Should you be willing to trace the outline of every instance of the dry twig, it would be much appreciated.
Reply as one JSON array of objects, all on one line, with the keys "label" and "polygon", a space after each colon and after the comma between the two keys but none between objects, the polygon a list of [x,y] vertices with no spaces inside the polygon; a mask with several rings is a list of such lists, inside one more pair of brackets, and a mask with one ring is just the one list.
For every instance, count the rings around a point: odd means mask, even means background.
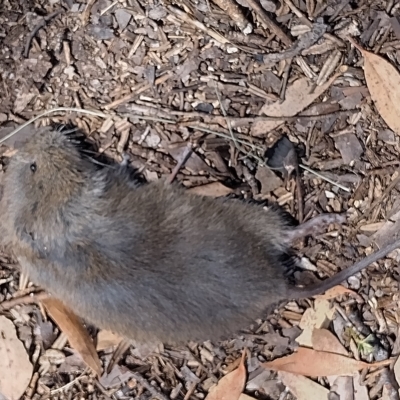
[{"label": "dry twig", "polygon": [[60,14],[65,10],[62,9],[58,9],[52,13],[42,18],[42,20],[37,24],[28,37],[25,46],[24,53],[24,57],[28,59],[30,46],[33,39],[37,32],[47,24],[50,20],[54,18]]},{"label": "dry twig", "polygon": [[269,30],[275,34],[285,45],[289,46],[293,43],[290,37],[272,20],[261,6],[256,0],[247,0],[248,5],[252,8],[254,12],[256,12],[260,19],[266,26]]}]

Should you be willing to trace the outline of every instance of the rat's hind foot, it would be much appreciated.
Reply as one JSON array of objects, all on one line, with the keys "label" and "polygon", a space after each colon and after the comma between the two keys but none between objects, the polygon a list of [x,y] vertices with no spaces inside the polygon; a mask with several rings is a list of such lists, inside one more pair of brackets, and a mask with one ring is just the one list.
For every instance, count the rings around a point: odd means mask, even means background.
[{"label": "rat's hind foot", "polygon": [[288,243],[291,243],[298,239],[303,238],[307,236],[321,233],[331,224],[342,224],[346,222],[346,218],[345,214],[340,214],[328,213],[319,215],[311,219],[289,231],[285,232],[285,234]]}]

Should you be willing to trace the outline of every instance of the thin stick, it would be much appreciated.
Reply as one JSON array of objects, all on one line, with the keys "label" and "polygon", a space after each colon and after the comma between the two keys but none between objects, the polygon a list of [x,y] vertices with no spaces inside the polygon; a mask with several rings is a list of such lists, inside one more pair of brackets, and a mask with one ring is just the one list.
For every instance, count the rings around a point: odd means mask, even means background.
[{"label": "thin stick", "polygon": [[302,164],[299,164],[300,167],[305,170],[328,182],[337,187],[347,192],[350,192],[350,189],[345,186],[340,184],[325,176],[320,174],[317,172]]},{"label": "thin stick", "polygon": [[110,374],[113,368],[119,361],[125,353],[130,347],[131,345],[130,341],[126,339],[122,339],[118,344],[115,350],[112,355],[112,357],[108,365],[106,370],[107,374]]},{"label": "thin stick", "polygon": [[59,9],[54,12],[42,18],[42,19],[34,28],[28,37],[25,45],[24,54],[24,58],[28,58],[29,54],[29,50],[33,39],[37,32],[47,24],[50,20],[54,18],[60,14],[64,11],[63,9]]},{"label": "thin stick", "polygon": [[292,65],[293,59],[294,58],[289,58],[286,62],[286,67],[285,65],[284,73],[282,81],[282,83],[279,95],[280,97],[280,101],[282,102],[285,100],[286,92],[287,85],[289,77],[289,73]]},{"label": "thin stick", "polygon": [[[201,127],[193,125],[194,126],[190,125],[188,127],[192,129],[196,129],[200,131],[218,136],[232,140],[232,138],[228,135],[206,128]],[[253,150],[264,151],[264,148],[255,145],[247,141],[236,138],[236,142],[245,145],[250,146]]]},{"label": "thin stick", "polygon": [[289,46],[293,43],[289,36],[277,25],[274,22],[268,15],[266,11],[260,5],[257,0],[247,0],[248,4],[253,11],[256,12],[260,19],[272,33],[274,33],[285,45]]},{"label": "thin stick", "polygon": [[141,375],[137,372],[131,374],[133,374],[134,379],[136,379],[146,390],[150,392],[153,397],[158,399],[161,400],[168,400],[168,397],[161,393],[154,387]]},{"label": "thin stick", "polygon": [[171,174],[167,180],[167,183],[171,184],[175,178],[179,171],[184,165],[189,158],[192,152],[192,146],[190,142],[189,142],[185,148],[183,152],[179,158],[177,164],[174,168]]},{"label": "thin stick", "polygon": [[119,0],[117,0],[115,1],[103,10],[100,12],[100,16],[102,16],[106,13],[113,7],[118,4]]},{"label": "thin stick", "polygon": [[378,204],[382,203],[385,197],[390,193],[393,188],[397,186],[397,185],[400,181],[400,170],[396,170],[399,174],[389,185],[384,191],[380,197],[373,202],[367,210],[363,213],[362,217],[364,218],[368,217],[370,213]]},{"label": "thin stick", "polygon": [[91,10],[96,0],[89,0],[84,11],[83,12],[81,16],[82,24],[84,26],[86,25],[89,19]]},{"label": "thin stick", "polygon": [[43,299],[47,299],[49,296],[49,294],[45,292],[39,292],[39,293],[32,295],[30,295],[14,298],[10,300],[0,303],[0,312],[2,312],[8,310],[17,305],[26,304],[38,303],[42,301]]},{"label": "thin stick", "polygon": [[214,84],[215,90],[222,113],[226,121],[228,128],[230,134],[233,142],[234,142],[235,146],[239,151],[240,149],[237,143],[236,137],[234,136],[232,128],[229,117],[228,116],[223,105],[221,95],[218,89],[217,84],[214,80]]}]

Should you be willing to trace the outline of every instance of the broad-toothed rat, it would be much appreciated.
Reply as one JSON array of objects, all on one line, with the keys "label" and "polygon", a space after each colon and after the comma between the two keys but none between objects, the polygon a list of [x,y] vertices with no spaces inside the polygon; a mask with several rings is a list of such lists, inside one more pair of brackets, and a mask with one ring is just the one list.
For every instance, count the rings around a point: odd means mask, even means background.
[{"label": "broad-toothed rat", "polygon": [[[289,228],[278,212],[236,200],[216,199],[189,194],[177,186],[161,182],[135,186],[125,166],[100,168],[81,152],[75,136],[49,127],[38,130],[10,161],[4,178],[3,209],[3,243],[11,247],[23,270],[35,282],[63,301],[79,315],[98,326],[138,341],[157,341],[177,343],[193,340],[217,339],[246,327],[253,320],[262,316],[268,306],[285,300],[303,298],[320,293],[337,284],[399,246],[395,243],[321,283],[302,289],[290,285],[284,277],[283,259],[290,253],[291,240],[307,232],[307,223],[296,229]],[[325,223],[343,219],[328,216]]]}]

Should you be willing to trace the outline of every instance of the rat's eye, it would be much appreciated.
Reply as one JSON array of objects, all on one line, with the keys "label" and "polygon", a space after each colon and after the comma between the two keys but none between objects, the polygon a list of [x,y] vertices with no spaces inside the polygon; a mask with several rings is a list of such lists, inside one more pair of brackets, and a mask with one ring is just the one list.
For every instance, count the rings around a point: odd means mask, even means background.
[{"label": "rat's eye", "polygon": [[35,162],[31,164],[30,167],[30,168],[32,172],[36,172],[37,168],[37,166]]}]

